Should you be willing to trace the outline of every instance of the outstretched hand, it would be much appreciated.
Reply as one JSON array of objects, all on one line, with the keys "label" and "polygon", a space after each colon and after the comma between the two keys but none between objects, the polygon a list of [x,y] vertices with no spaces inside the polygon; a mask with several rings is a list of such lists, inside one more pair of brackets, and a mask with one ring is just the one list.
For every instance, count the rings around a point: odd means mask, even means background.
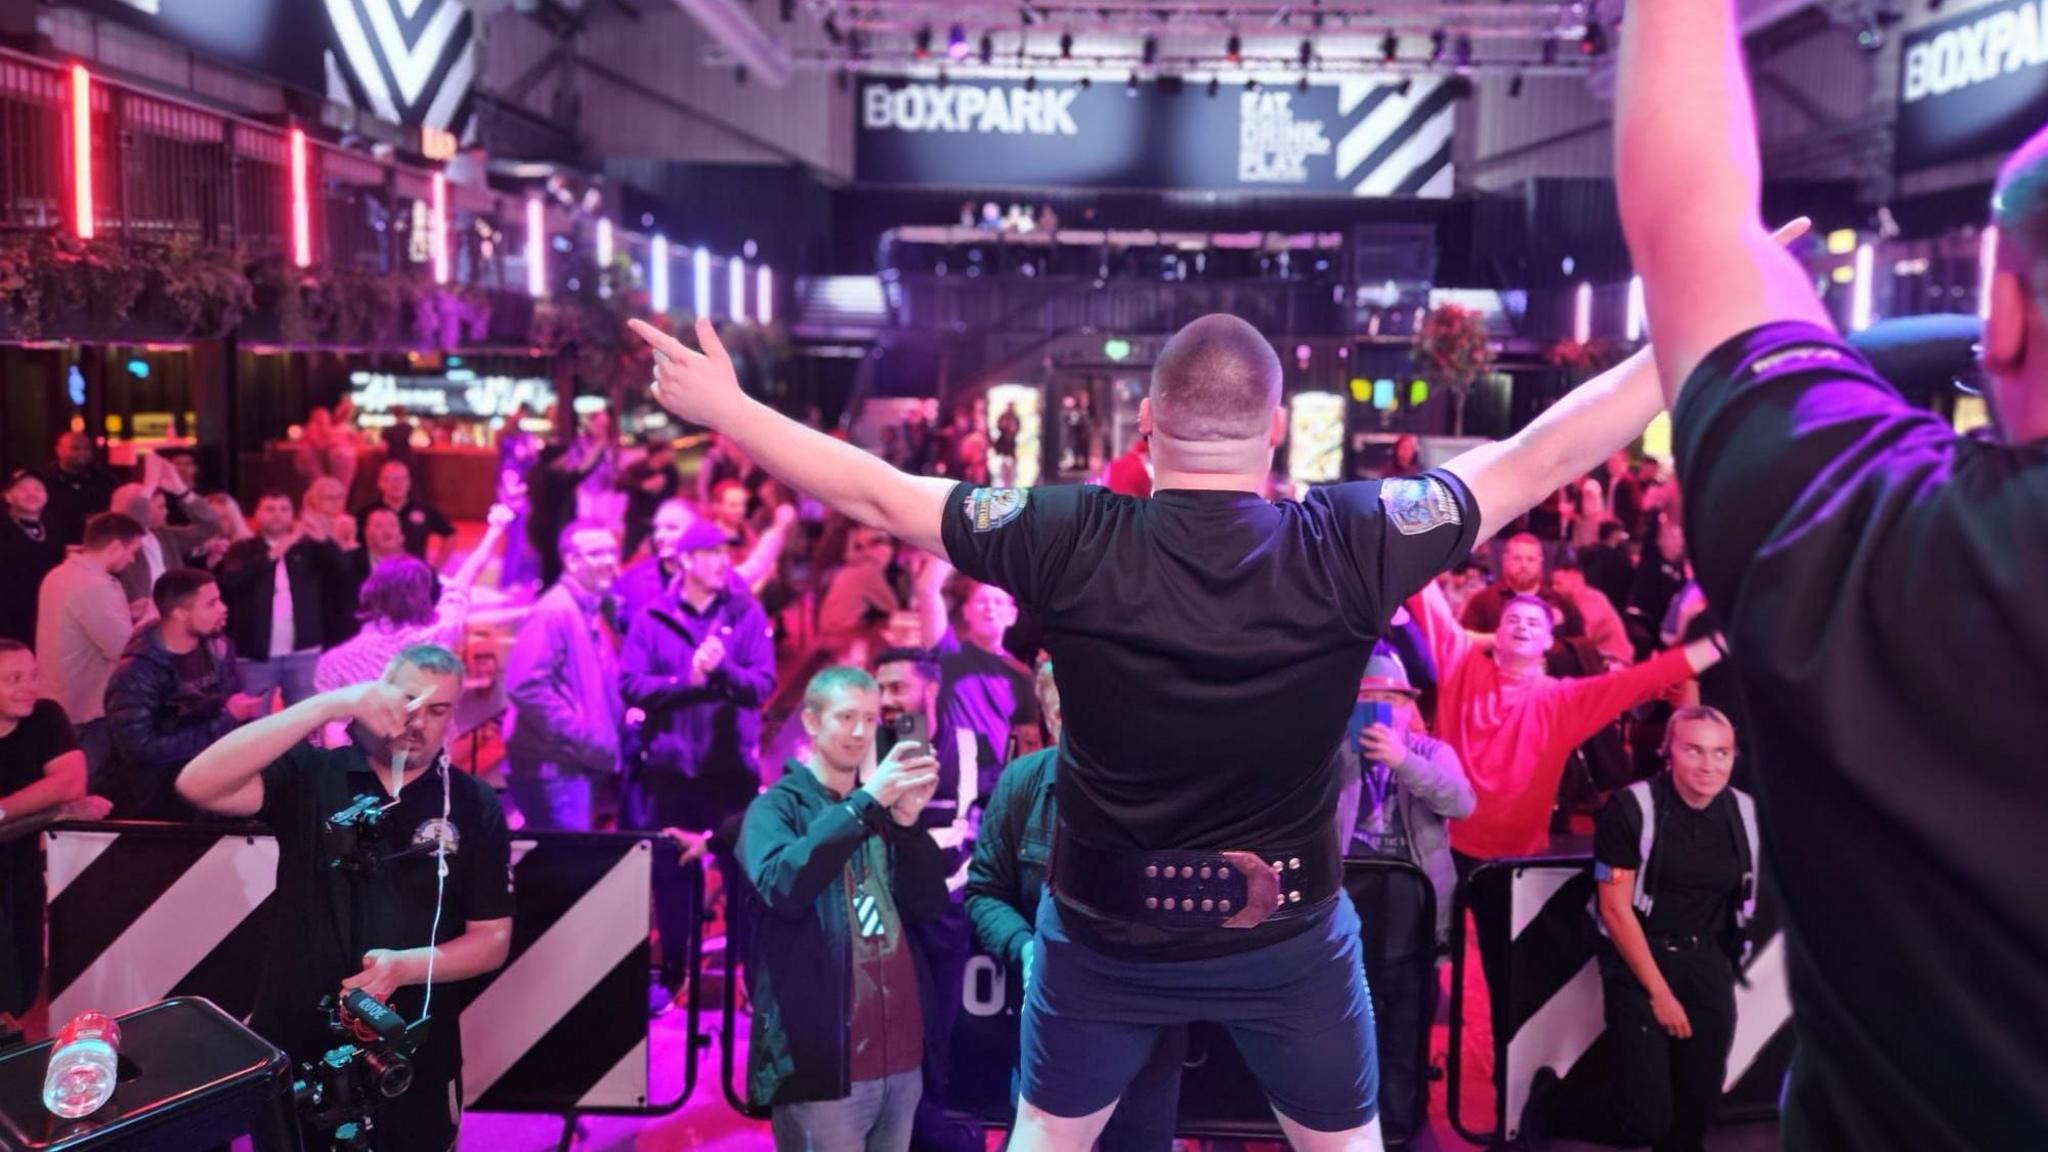
[{"label": "outstretched hand", "polygon": [[652,347],[656,366],[650,392],[663,408],[679,419],[717,429],[736,404],[744,398],[731,360],[708,318],[699,317],[694,328],[702,352],[691,349],[679,340],[640,320],[629,320],[630,328]]}]

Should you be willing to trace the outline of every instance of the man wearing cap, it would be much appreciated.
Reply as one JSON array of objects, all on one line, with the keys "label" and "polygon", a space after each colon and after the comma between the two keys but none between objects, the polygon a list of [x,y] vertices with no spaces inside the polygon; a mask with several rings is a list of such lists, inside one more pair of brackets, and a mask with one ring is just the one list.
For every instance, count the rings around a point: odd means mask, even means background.
[{"label": "man wearing cap", "polygon": [[[1427,876],[1435,896],[1435,918],[1419,936],[1413,930],[1423,917],[1414,885],[1388,884],[1378,892],[1376,941],[1391,962],[1376,970],[1370,985],[1375,1018],[1382,1036],[1420,1036],[1434,1016],[1437,991],[1435,979],[1422,980],[1423,956],[1435,953],[1448,936],[1456,874],[1450,848],[1449,821],[1472,815],[1475,795],[1455,749],[1425,734],[1414,703],[1418,695],[1395,652],[1382,644],[1369,659],[1356,696],[1360,707],[1385,708],[1385,723],[1362,724],[1339,748],[1344,786],[1338,801],[1338,826],[1347,859],[1392,859],[1414,865]],[[1387,1131],[1398,1134],[1415,1132],[1426,1106],[1426,1069],[1415,1046],[1394,1045],[1380,1052],[1380,1108]]]},{"label": "man wearing cap", "polygon": [[[679,828],[689,832],[709,832],[742,813],[760,789],[756,765],[761,709],[775,687],[775,667],[770,625],[760,604],[732,580],[724,531],[701,519],[684,530],[673,547],[680,578],[672,593],[646,607],[629,625],[620,658],[620,683],[627,707],[645,715],[626,749],[621,826],[642,829]],[[673,852],[657,852],[655,859],[655,907],[663,948],[660,998],[672,1002],[684,976],[681,943],[686,937],[690,913],[681,867]]]},{"label": "man wearing cap", "polygon": [[10,474],[4,490],[5,514],[0,517],[0,637],[33,646],[37,621],[37,597],[42,578],[64,561],[65,547],[44,518],[49,493],[41,478],[23,469]]}]

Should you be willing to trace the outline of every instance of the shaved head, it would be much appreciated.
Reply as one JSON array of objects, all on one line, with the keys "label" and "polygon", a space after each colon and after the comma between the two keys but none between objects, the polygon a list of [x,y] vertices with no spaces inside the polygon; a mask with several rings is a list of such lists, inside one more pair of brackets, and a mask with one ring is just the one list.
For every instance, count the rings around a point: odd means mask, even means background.
[{"label": "shaved head", "polygon": [[1168,439],[1189,442],[1234,441],[1265,437],[1281,397],[1281,363],[1269,343],[1253,326],[1233,316],[1214,313],[1191,322],[1170,339],[1155,362],[1150,391],[1155,432]]},{"label": "shaved head", "polygon": [[2048,130],[2033,136],[2010,156],[2001,170],[1992,201],[1992,222],[1998,229],[1995,275],[1986,307],[1987,315],[1981,357],[1989,378],[1987,392],[1996,423],[2008,441],[2024,443],[2048,437]]},{"label": "shaved head", "polygon": [[1992,201],[1993,223],[2000,229],[1998,259],[1999,266],[2026,279],[2038,303],[2048,296],[2048,268],[2042,265],[2048,258],[2048,130],[2034,136],[2013,153],[2002,166]]}]

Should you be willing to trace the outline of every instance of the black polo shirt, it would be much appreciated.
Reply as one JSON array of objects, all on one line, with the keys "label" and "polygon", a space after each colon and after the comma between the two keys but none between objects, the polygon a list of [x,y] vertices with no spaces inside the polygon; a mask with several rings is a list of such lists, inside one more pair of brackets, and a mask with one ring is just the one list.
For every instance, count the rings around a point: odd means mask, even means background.
[{"label": "black polo shirt", "polygon": [[[947,500],[942,533],[953,564],[971,577],[1006,588],[1038,614],[1059,675],[1064,721],[1056,796],[1065,833],[1103,849],[1261,849],[1336,837],[1337,755],[1367,656],[1400,602],[1470,551],[1479,519],[1470,495],[1453,475],[1433,472],[1419,478],[1340,484],[1313,490],[1300,502],[1272,503],[1250,492],[1169,490],[1138,499],[1090,485],[1004,490],[957,486]],[[1196,958],[1249,950],[1302,931],[1312,920],[1276,921],[1248,931],[1187,931],[1093,920],[1067,905],[1062,918],[1070,933],[1101,950],[1158,959]]]},{"label": "black polo shirt", "polygon": [[[302,1062],[334,1046],[318,1008],[322,997],[338,994],[342,979],[360,972],[362,954],[374,948],[402,949],[426,946],[435,911],[436,861],[430,846],[444,827],[442,772],[428,771],[409,781],[384,819],[384,851],[419,846],[420,852],[387,863],[367,877],[331,868],[322,832],[324,821],[360,795],[387,796],[359,747],[324,750],[302,744],[263,770],[264,801],[258,817],[273,830],[279,850],[275,916],[252,1027]],[[508,830],[495,792],[472,775],[448,770],[449,869],[437,943],[463,935],[471,921],[511,917]],[[438,980],[427,1042],[416,1055],[417,1092],[450,1080],[460,1068],[459,1016],[468,988]],[[419,1019],[425,988],[413,984],[395,992],[390,1005],[410,1022]]]},{"label": "black polo shirt", "polygon": [[1783,1127],[1785,1147],[1935,1151],[2028,1146],[2048,1130],[2048,1004],[2048,884],[2041,878],[2048,797],[2042,774],[2048,715],[2035,696],[2048,674],[2048,444],[2011,447],[1959,436],[1935,414],[1909,406],[1831,331],[1792,323],[1766,325],[1725,342],[1688,380],[1673,414],[1688,539],[1700,585],[1726,624],[1754,737],[1765,849],[1787,913],[1791,993],[1801,1035]]},{"label": "black polo shirt", "polygon": [[[1657,824],[1648,879],[1653,905],[1649,916],[1637,915],[1649,936],[1693,936],[1716,940],[1731,924],[1730,913],[1743,881],[1744,831],[1734,796],[1725,789],[1703,809],[1694,809],[1679,796],[1667,773],[1652,779]],[[1610,868],[1641,871],[1645,865],[1640,850],[1643,814],[1632,792],[1624,790],[1611,795],[1595,822],[1594,856],[1597,862]]]}]

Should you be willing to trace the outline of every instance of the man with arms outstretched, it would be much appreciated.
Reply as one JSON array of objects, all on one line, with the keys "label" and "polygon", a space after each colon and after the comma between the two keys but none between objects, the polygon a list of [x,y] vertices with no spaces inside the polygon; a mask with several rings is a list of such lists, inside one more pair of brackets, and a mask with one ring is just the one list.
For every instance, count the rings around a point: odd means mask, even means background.
[{"label": "man with arms outstretched", "polygon": [[641,324],[637,329],[657,350],[656,396],[673,414],[720,431],[772,474],[869,526],[947,558],[966,576],[1002,587],[1038,614],[1059,673],[1066,715],[1056,785],[1059,819],[1053,889],[1037,910],[1034,971],[1023,1020],[1023,1091],[1013,1148],[1088,1149],[1162,1028],[1200,1018],[1228,1026],[1296,1148],[1380,1148],[1373,1041],[1353,909],[1342,896],[1335,820],[1338,750],[1368,653],[1403,599],[1537,501],[1637,436],[1659,402],[1646,355],[1586,385],[1509,442],[1482,447],[1423,477],[1322,487],[1300,502],[1269,503],[1257,494],[1285,430],[1278,361],[1269,343],[1243,321],[1215,314],[1188,325],[1162,350],[1140,418],[1156,467],[1153,495],[1141,500],[1087,485],[995,490],[906,475],[844,443],[799,426],[743,395],[710,325],[697,325],[702,354]]},{"label": "man with arms outstretched", "polygon": [[1785,1148],[1930,1151],[2038,1146],[2048,1128],[2048,979],[2048,885],[2042,884],[2040,836],[2048,816],[2039,749],[2048,745],[2048,711],[2030,696],[2048,669],[2048,613],[2041,605],[2048,556],[2048,162],[2048,135],[2035,135],[2005,165],[1992,203],[1999,245],[1982,351],[1998,433],[1994,439],[1959,438],[1937,414],[1909,406],[1839,339],[1801,267],[1764,238],[1756,131],[1731,0],[1655,0],[1631,5],[1624,30],[1617,138],[1620,210],[1645,295],[1661,380],[1673,403],[1674,441],[1694,569],[1730,640],[1750,717],[1766,844],[1788,917],[1787,956],[1799,1039],[1781,1126]]}]

